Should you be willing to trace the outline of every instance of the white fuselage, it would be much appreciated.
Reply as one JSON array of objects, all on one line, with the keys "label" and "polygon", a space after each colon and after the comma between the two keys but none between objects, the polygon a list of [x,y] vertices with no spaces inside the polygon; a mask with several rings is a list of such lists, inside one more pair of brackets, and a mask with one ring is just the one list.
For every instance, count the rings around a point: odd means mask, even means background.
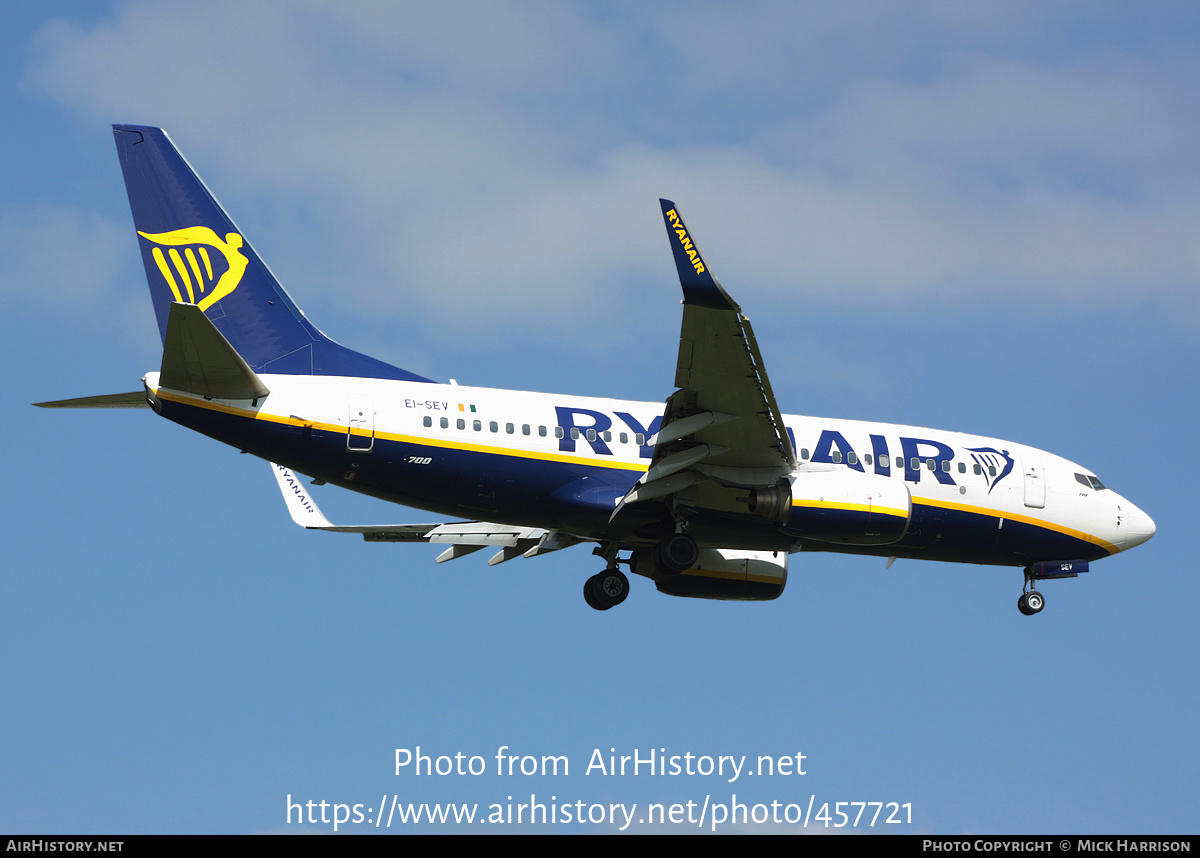
[{"label": "white fuselage", "polygon": [[[581,479],[612,487],[610,494],[597,493],[599,511],[608,509],[648,469],[662,404],[366,378],[261,375],[271,393],[254,408],[158,389],[158,373],[145,377],[146,388],[174,406],[167,416],[261,456],[342,485],[426,509],[558,527],[564,522],[547,520],[546,490]],[[1056,455],[999,439],[902,425],[785,415],[784,422],[795,447],[798,466],[791,480],[802,481],[807,473],[833,470],[856,471],[904,482],[911,495],[916,527],[897,548],[877,547],[863,553],[1016,564],[1026,561],[1106,556],[1142,543],[1154,533],[1153,521],[1134,505],[1100,485],[1090,471]],[[1042,543],[1011,550],[999,548],[1005,525],[1042,535]],[[572,530],[586,527],[587,516],[571,519]],[[577,532],[580,538],[599,538],[600,532]],[[991,527],[997,530],[994,544],[987,544]],[[603,530],[603,518],[595,515],[597,530]]]}]

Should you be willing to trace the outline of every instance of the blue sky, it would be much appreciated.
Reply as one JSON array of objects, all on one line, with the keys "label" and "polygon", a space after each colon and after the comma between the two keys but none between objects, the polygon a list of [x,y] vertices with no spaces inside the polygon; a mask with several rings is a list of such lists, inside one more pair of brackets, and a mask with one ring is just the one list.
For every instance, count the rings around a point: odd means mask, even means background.
[{"label": "blue sky", "polygon": [[[1200,814],[1196,585],[1187,548],[1194,497],[1200,212],[1198,15],[1189,4],[845,4],[339,3],[59,3],[9,10],[1,65],[9,167],[0,178],[0,301],[5,311],[9,456],[5,541],[0,831],[45,833],[286,831],[286,797],[375,806],[384,794],[425,801],[684,802],[911,801],[914,833],[1196,833]],[[436,548],[376,545],[293,527],[266,465],[144,412],[43,412],[29,402],[134,389],[161,354],[109,128],[114,121],[164,126],[309,316],[338,341],[424,375],[465,384],[661,400],[672,391],[679,291],[656,200],[675,199],[718,276],[752,319],[782,410],[971,431],[1034,445],[1083,464],[1157,520],[1155,539],[1075,580],[1046,583],[1047,610],[1033,619],[1017,613],[1020,573],[1005,569],[799,554],[779,601],[749,605],[666,598],[638,579],[626,604],[600,615],[583,604],[582,581],[600,567],[584,548],[488,568],[483,554],[435,567]],[[806,776],[750,779],[585,776],[594,750],[806,757]],[[567,754],[572,774],[560,778],[396,777],[395,747],[441,754]],[[426,521],[430,516],[326,489],[316,499],[336,522]]]}]

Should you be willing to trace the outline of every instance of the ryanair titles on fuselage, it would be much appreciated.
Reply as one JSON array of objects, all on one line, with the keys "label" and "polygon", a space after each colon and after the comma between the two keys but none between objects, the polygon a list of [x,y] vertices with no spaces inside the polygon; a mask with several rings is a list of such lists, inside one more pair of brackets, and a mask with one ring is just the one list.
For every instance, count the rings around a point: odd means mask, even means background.
[{"label": "ryanair titles on fuselage", "polygon": [[[804,456],[791,427],[786,427],[787,436],[803,461],[815,464],[840,464],[865,474],[868,457],[874,474],[890,477],[893,468],[903,469],[905,481],[920,482],[923,471],[942,485],[951,486],[957,485],[948,463],[957,459],[954,449],[944,442],[926,438],[901,436],[896,439],[898,450],[885,435],[868,432],[870,456],[866,457],[849,442],[840,430],[822,429],[809,455]],[[587,444],[596,455],[614,456],[603,435],[614,426],[614,419],[604,412],[573,406],[555,406],[557,425],[564,430],[559,442],[559,452],[574,453],[581,442]],[[1015,460],[1008,450],[1000,450],[990,447],[965,448],[979,465],[990,490],[1013,471]],[[648,442],[661,426],[661,415],[645,426],[629,412],[616,411],[613,415]],[[650,443],[643,443],[640,452],[641,458],[652,459],[654,448]]]}]

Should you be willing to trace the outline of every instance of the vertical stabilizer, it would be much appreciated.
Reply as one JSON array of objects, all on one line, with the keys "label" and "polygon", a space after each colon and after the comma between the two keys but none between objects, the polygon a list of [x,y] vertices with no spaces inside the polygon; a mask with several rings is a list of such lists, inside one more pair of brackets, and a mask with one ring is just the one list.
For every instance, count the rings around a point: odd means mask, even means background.
[{"label": "vertical stabilizer", "polygon": [[171,303],[196,304],[255,373],[352,376],[425,381],[430,380],[339,345],[320,332],[305,317],[161,128],[147,126],[113,125],[114,134],[160,331],[165,343]]}]

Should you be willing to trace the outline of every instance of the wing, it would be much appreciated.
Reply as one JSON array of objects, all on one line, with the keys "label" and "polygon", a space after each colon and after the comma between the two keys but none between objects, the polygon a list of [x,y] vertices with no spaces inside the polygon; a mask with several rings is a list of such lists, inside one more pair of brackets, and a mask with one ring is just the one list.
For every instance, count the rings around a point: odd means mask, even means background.
[{"label": "wing", "polygon": [[458,558],[490,546],[499,547],[500,551],[489,560],[489,565],[495,565],[520,555],[530,557],[567,547],[581,541],[558,531],[481,522],[459,522],[432,524],[334,526],[327,520],[297,475],[286,467],[272,463],[272,468],[293,521],[304,528],[345,533],[360,533],[366,541],[443,543],[450,546],[434,561],[439,563]]},{"label": "wing", "polygon": [[684,309],[675,384],[678,389],[668,398],[650,469],[618,506],[685,492],[687,503],[708,509],[747,513],[745,493],[728,489],[772,487],[795,468],[794,451],[786,433],[749,320],[715,278],[673,202],[659,200],[684,295]]}]

